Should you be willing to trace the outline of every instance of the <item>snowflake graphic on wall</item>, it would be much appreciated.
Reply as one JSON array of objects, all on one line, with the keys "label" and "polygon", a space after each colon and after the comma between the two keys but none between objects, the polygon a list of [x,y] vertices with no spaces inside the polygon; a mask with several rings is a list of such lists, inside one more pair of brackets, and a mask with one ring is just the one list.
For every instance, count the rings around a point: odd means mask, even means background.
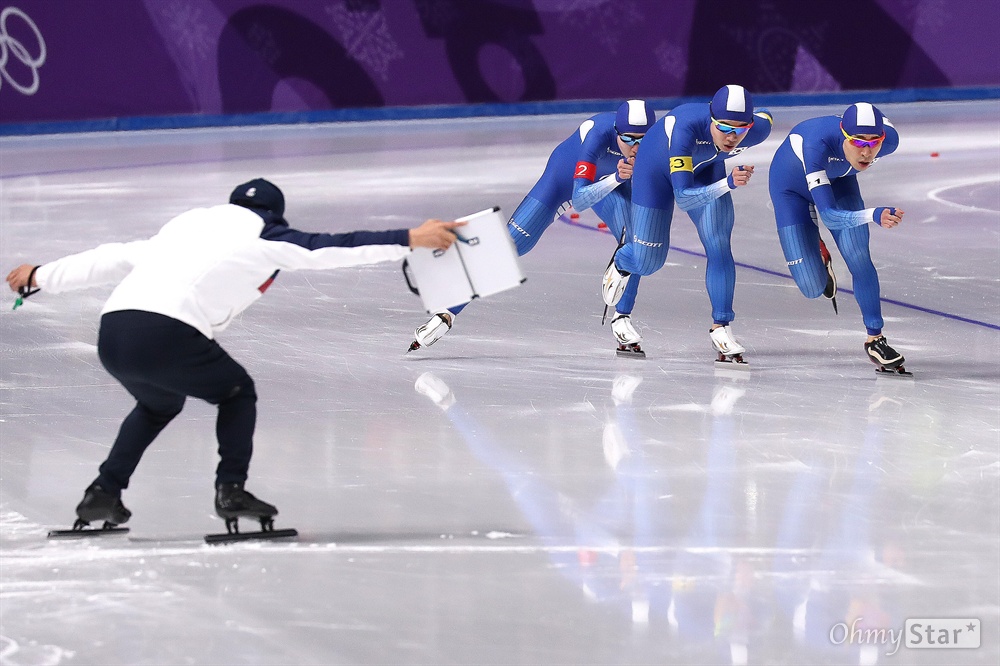
[{"label": "snowflake graphic on wall", "polygon": [[662,41],[654,50],[654,57],[660,70],[679,81],[684,81],[687,71],[687,53],[680,45],[667,41]]},{"label": "snowflake graphic on wall", "polygon": [[916,27],[932,29],[936,32],[950,24],[950,15],[948,3],[941,0],[927,0],[919,5],[916,16]]},{"label": "snowflake graphic on wall", "polygon": [[562,0],[557,6],[560,23],[567,26],[569,30],[595,40],[610,54],[616,55],[622,46],[628,47],[628,41],[625,37],[633,29],[643,24],[643,14],[632,0]]},{"label": "snowflake graphic on wall", "polygon": [[270,28],[258,22],[254,22],[248,28],[244,36],[251,48],[258,53],[261,58],[269,65],[273,67],[282,55],[282,51],[278,44],[277,40]]},{"label": "snowflake graphic on wall", "polygon": [[389,63],[393,60],[403,58],[403,53],[389,31],[384,13],[377,5],[367,7],[353,3],[358,9],[348,6],[347,1],[325,7],[327,11],[339,31],[344,46],[350,56],[376,74],[384,81],[388,80]]},{"label": "snowflake graphic on wall", "polygon": [[182,0],[170,0],[162,5],[159,9],[159,13],[163,18],[176,46],[196,60],[207,60],[214,47],[214,42],[204,19],[201,8],[188,1]]}]

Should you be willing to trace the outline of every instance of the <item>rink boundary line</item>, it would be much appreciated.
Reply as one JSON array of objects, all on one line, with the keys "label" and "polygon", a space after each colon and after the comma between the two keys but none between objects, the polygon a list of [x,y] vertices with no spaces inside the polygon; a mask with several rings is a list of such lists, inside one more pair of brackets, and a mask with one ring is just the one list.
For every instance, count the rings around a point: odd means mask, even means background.
[{"label": "rink boundary line", "polygon": [[[994,330],[1000,331],[1000,325],[974,319],[885,297],[880,297],[881,302],[937,316]],[[734,265],[768,275],[789,280],[793,279],[790,275],[762,267],[737,261]],[[610,231],[605,228],[597,228],[572,220],[564,213],[559,216],[559,220],[571,226],[591,231],[610,235]],[[707,259],[707,254],[671,245],[668,250]],[[854,294],[853,290],[838,286],[838,293]]]},{"label": "rink boundary line", "polygon": [[[597,113],[614,110],[620,102],[612,99],[593,99],[589,100],[554,100],[531,102],[461,104],[432,104],[412,106],[359,107],[286,112],[260,112],[240,114],[209,114],[201,113],[122,116],[107,118],[0,123],[0,137],[52,134],[187,129],[194,128],[316,124],[320,123],[384,121]],[[962,86],[958,87],[884,89],[813,92],[809,93],[793,92],[762,93],[754,96],[758,107],[783,106],[850,105],[862,98],[878,104],[955,101],[980,101],[1000,98],[1000,86]],[[698,95],[646,98],[655,108],[666,110],[684,103],[703,102],[706,97]]]},{"label": "rink boundary line", "polygon": [[964,212],[982,212],[994,214],[1000,213],[998,210],[954,202],[939,196],[943,193],[953,189],[977,185],[981,185],[1000,182],[1000,176],[995,175],[974,178],[940,187],[933,190],[927,193],[927,198],[947,206],[955,208]]}]

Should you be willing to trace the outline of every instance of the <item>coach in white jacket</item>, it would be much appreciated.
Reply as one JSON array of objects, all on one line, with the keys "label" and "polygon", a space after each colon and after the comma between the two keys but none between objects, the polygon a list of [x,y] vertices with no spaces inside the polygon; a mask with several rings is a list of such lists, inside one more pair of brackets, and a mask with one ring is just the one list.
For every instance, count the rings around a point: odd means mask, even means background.
[{"label": "coach in white jacket", "polygon": [[94,520],[120,525],[131,515],[119,499],[147,446],[181,410],[188,395],[218,406],[217,431],[220,459],[216,474],[216,512],[226,520],[243,516],[270,518],[278,509],[245,491],[256,418],[256,395],[252,377],[213,339],[241,312],[262,296],[281,270],[328,269],[402,259],[414,247],[445,249],[457,238],[451,229],[463,223],[429,220],[412,229],[334,234],[303,232],[290,228],[284,218],[284,198],[279,188],[265,179],[256,179],[235,188],[227,205],[192,209],[170,220],[150,239],[124,243],[110,243],[42,265],[26,264],[12,270],[6,279],[11,289],[25,296],[37,290],[54,293],[120,281],[102,310],[98,344],[99,360],[138,402],[123,422],[110,453],[77,508],[78,528]]}]

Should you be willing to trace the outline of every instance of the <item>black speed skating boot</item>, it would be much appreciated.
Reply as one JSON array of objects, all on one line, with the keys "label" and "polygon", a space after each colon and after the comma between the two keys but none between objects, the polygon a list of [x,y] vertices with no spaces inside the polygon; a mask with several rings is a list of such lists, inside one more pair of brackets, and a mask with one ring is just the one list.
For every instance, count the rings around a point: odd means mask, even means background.
[{"label": "black speed skating boot", "polygon": [[119,496],[108,492],[95,481],[85,491],[83,499],[75,509],[80,522],[85,524],[95,521],[102,521],[111,526],[122,524],[129,520],[131,513],[123,504]]},{"label": "black speed skating boot", "polygon": [[259,519],[263,530],[268,529],[273,522],[273,517],[277,515],[278,511],[276,507],[259,499],[244,489],[244,484],[240,482],[222,483],[217,485],[215,500],[216,513],[226,521],[227,531],[238,533],[237,520],[240,516]]},{"label": "black speed skating boot", "polygon": [[880,370],[897,371],[903,371],[904,356],[889,346],[884,336],[879,336],[875,340],[865,343],[864,348],[870,360],[878,366]]}]

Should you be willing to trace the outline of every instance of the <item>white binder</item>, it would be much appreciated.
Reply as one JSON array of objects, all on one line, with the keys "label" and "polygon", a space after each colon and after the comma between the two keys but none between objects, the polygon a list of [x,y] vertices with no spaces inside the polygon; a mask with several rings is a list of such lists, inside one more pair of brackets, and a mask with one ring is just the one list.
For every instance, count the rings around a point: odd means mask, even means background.
[{"label": "white binder", "polygon": [[489,296],[516,287],[525,281],[515,246],[507,230],[507,224],[498,206],[458,219],[468,223],[455,229],[459,239],[446,251],[416,248],[403,264],[404,275],[411,290],[420,296],[428,313],[439,312],[468,302],[474,299]]}]

